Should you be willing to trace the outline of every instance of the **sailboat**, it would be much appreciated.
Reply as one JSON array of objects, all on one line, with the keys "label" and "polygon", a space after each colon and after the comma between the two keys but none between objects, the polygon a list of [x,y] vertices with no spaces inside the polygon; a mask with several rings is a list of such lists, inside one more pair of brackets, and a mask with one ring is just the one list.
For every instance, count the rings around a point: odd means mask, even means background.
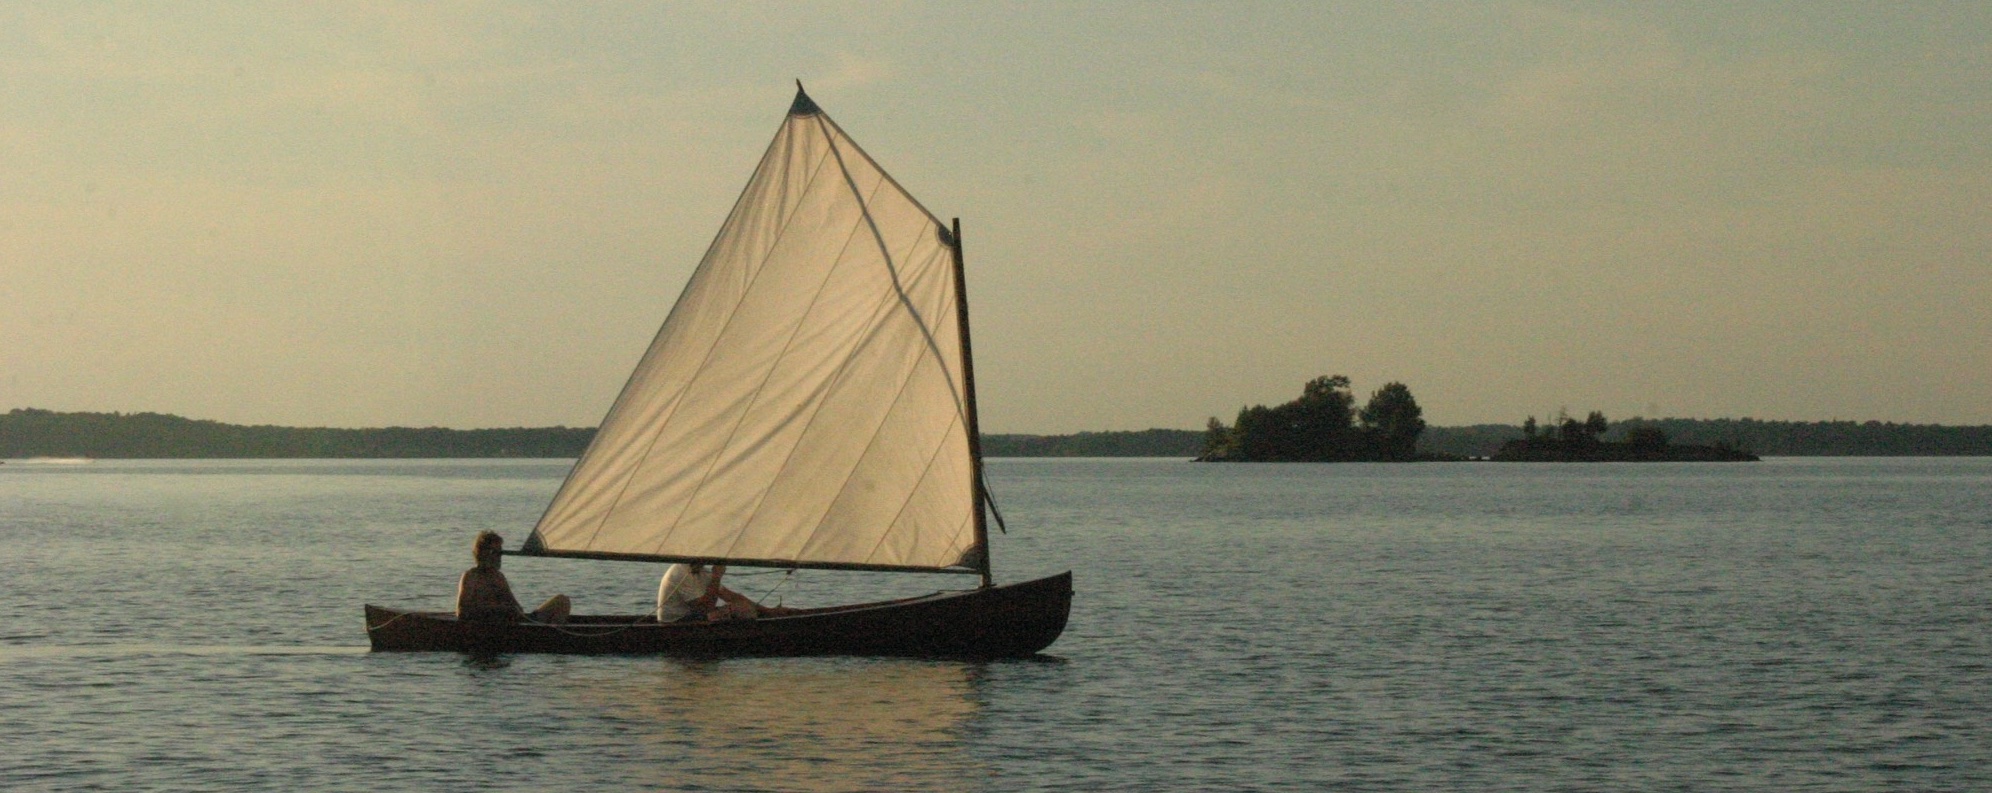
[{"label": "sailboat", "polygon": [[734,207],[648,349],[527,540],[510,555],[758,567],[979,575],[980,586],[899,600],[810,609],[752,620],[659,623],[647,615],[575,615],[564,625],[459,622],[453,614],[365,607],[373,650],[752,655],[1028,656],[1048,647],[1062,632],[1070,610],[1071,573],[1000,586],[993,579],[988,539],[989,501],[980,451],[959,219],[944,225],[898,184],[803,92],[800,82],[790,110]]}]

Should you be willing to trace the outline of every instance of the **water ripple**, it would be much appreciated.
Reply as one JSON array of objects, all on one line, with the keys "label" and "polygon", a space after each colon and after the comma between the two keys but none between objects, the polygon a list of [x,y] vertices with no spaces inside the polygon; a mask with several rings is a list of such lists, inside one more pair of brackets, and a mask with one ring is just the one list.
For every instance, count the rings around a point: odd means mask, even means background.
[{"label": "water ripple", "polygon": [[[1985,571],[1992,568],[1992,460],[1769,461],[1758,466],[1193,466],[1178,462],[999,460],[990,468],[1015,533],[998,537],[992,554],[1008,579],[1076,569],[1074,620],[1050,657],[1030,662],[974,663],[844,659],[729,660],[366,654],[359,604],[446,605],[476,529],[522,533],[558,484],[566,462],[96,463],[0,474],[0,532],[11,586],[0,594],[0,705],[15,740],[0,746],[0,789],[492,790],[595,789],[764,790],[1766,790],[1992,790],[1992,637]],[[587,610],[644,611],[657,567],[521,560],[507,570],[526,600],[564,590]],[[783,597],[800,605],[899,594],[934,584],[826,573],[784,584]]]}]

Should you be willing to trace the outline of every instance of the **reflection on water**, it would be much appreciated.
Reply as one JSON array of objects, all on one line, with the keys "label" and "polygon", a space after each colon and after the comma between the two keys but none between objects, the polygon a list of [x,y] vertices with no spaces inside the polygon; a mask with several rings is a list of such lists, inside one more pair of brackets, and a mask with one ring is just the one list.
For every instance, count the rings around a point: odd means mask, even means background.
[{"label": "reflection on water", "polygon": [[[531,791],[1016,790],[1992,790],[1991,666],[1992,458],[1935,460],[1773,460],[1749,466],[1648,465],[1196,466],[1174,461],[998,460],[990,467],[1015,533],[991,538],[1005,581],[1075,569],[1079,590],[1057,662],[973,664],[822,658],[688,662],[652,658],[366,653],[362,602],[437,606],[449,603],[475,529],[531,526],[569,466],[565,461],[101,461],[81,466],[0,466],[0,725],[0,791],[87,790]],[[660,571],[656,566],[521,560],[512,583],[525,594],[570,593],[590,612],[648,609]],[[871,579],[901,579],[930,592],[927,577],[849,573],[790,599],[806,605],[870,599]],[[759,596],[774,580],[743,577]]]},{"label": "reflection on water", "polygon": [[254,646],[143,644],[88,645],[48,645],[0,646],[0,663],[17,660],[60,658],[107,658],[181,655],[186,656],[335,655],[365,655],[369,648],[362,646],[320,646],[300,645]]},{"label": "reflection on water", "polygon": [[789,661],[702,661],[662,659],[611,666],[592,666],[545,680],[543,691],[550,696],[572,698],[575,704],[627,727],[622,739],[655,755],[660,788],[691,788],[701,777],[708,781],[747,774],[766,789],[805,791],[972,788],[994,774],[967,753],[962,736],[980,708],[974,693],[977,665],[964,663],[829,658],[805,663]]}]

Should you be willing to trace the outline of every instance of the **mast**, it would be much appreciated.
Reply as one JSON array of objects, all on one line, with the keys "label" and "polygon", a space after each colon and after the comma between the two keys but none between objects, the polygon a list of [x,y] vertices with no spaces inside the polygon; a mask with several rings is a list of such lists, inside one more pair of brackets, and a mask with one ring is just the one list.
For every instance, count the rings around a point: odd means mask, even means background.
[{"label": "mast", "polygon": [[961,345],[967,435],[971,460],[973,499],[973,522],[975,541],[980,549],[980,571],[982,588],[993,586],[992,566],[987,529],[986,498],[972,353],[963,252],[959,218],[952,219],[951,239],[952,257],[955,276],[956,302]]}]

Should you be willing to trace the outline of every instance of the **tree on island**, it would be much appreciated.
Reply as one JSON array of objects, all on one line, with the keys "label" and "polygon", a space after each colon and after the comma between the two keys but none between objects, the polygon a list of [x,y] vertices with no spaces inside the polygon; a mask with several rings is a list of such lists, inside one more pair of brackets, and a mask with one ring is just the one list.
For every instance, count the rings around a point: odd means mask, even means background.
[{"label": "tree on island", "polygon": [[1298,400],[1271,408],[1261,405],[1241,408],[1234,425],[1227,428],[1217,417],[1211,417],[1206,427],[1203,461],[1307,462],[1368,461],[1408,461],[1416,458],[1416,439],[1426,426],[1422,413],[1406,385],[1393,382],[1373,393],[1368,404],[1359,413],[1355,410],[1350,379],[1343,375],[1320,376],[1306,383]]},{"label": "tree on island", "polygon": [[1637,427],[1628,431],[1626,435],[1626,444],[1635,449],[1651,451],[1663,450],[1671,444],[1668,435],[1661,429],[1654,427]]},{"label": "tree on island", "polygon": [[1393,381],[1373,393],[1369,402],[1359,413],[1363,431],[1381,460],[1408,461],[1416,459],[1416,442],[1428,424],[1422,419],[1422,412],[1406,385]]},{"label": "tree on island", "polygon": [[1506,442],[1492,458],[1496,461],[1519,462],[1675,462],[1698,461],[1749,461],[1758,459],[1755,455],[1721,442],[1713,446],[1673,445],[1667,433],[1655,427],[1639,426],[1628,429],[1622,441],[1606,441],[1601,438],[1611,425],[1601,412],[1592,410],[1582,422],[1560,409],[1550,431],[1539,431],[1533,415],[1522,425],[1523,437]]},{"label": "tree on island", "polygon": [[1533,415],[1527,417],[1522,426],[1524,440],[1555,442],[1574,447],[1596,445],[1610,426],[1605,416],[1599,411],[1591,411],[1582,423],[1568,415],[1567,409],[1560,409],[1547,433],[1539,431],[1536,419]]}]

